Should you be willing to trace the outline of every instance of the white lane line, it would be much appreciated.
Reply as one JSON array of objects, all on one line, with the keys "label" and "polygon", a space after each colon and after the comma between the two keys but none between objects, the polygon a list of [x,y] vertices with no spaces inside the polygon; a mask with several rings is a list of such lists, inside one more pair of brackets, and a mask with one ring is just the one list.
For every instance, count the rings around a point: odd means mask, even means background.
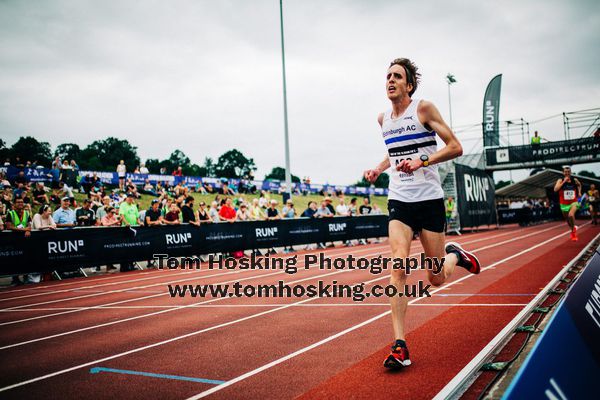
[{"label": "white lane line", "polygon": [[[188,309],[198,305],[206,304],[231,299],[230,297],[219,297],[187,305],[177,306],[159,311],[135,316],[94,325],[42,337],[7,345],[0,347],[0,351],[29,344],[64,336],[109,326],[162,314],[183,309]],[[336,274],[340,272],[351,272],[351,270],[340,270],[315,276],[313,275],[286,283],[289,285],[299,283],[307,280],[311,280]],[[238,282],[275,275],[284,274],[286,271],[279,271],[268,274],[261,274],[258,276],[252,276],[241,279],[236,279],[219,283],[224,284]],[[372,256],[378,253],[368,253],[364,256]],[[300,267],[304,263],[299,263]]]},{"label": "white lane line", "polygon": [[[322,345],[373,322],[390,314],[389,310],[376,316],[328,337],[309,346],[300,349],[295,352],[282,357],[230,380],[218,386],[204,391],[196,395],[190,397],[186,400],[196,400],[207,396],[273,367],[288,360]],[[481,269],[481,272],[485,271],[494,266],[504,263],[529,252],[568,234],[568,231],[557,235],[540,243],[522,251],[498,261],[487,267]],[[458,279],[443,286],[445,288],[454,285],[458,282],[468,279],[475,275],[470,274]],[[408,302],[408,304],[413,304],[422,299],[421,297]],[[439,288],[432,291],[432,293],[439,291]]]},{"label": "white lane line", "polygon": [[[139,286],[113,290],[108,291],[101,293],[94,293],[85,295],[69,297],[36,303],[25,304],[23,305],[5,308],[5,310],[24,308],[42,305],[53,304],[99,296],[116,293],[122,293],[129,290],[141,289],[145,289],[159,286],[163,286],[170,284],[190,281],[202,278],[202,279],[210,277],[219,276],[230,272],[224,272],[220,274],[216,274],[199,276],[194,276],[188,279],[179,280],[180,279],[157,283],[149,285]],[[388,246],[382,245],[362,249],[356,251],[372,251],[385,248]],[[332,250],[329,254],[334,253],[347,253],[348,249],[346,248]],[[190,275],[197,271],[193,271],[191,272],[186,272],[185,275]],[[251,270],[243,270],[239,272],[246,272]],[[287,256],[284,258],[288,258],[291,256]],[[164,278],[170,278],[169,276]]]},{"label": "white lane line", "polygon": [[[156,295],[151,295],[113,302],[106,303],[95,306],[91,306],[78,309],[49,314],[12,321],[0,323],[0,326],[8,325],[27,322],[57,316],[90,310],[97,310],[97,309],[105,306],[109,306],[145,300],[162,296],[169,294],[154,294]],[[234,270],[222,274],[222,275],[233,274],[238,274],[242,272],[247,272],[244,270]],[[339,249],[334,252],[328,254],[337,253],[344,254],[348,251],[345,247],[344,249]],[[357,252],[371,251],[374,249],[370,247],[357,250]],[[258,273],[252,277],[259,278],[266,275],[262,273]],[[13,310],[14,308],[9,309],[0,309],[0,311],[4,312],[8,310]],[[218,282],[213,284],[219,284],[224,282]],[[186,282],[184,281],[175,281],[178,282]],[[165,285],[171,282],[166,282]],[[303,268],[302,271],[306,271]],[[204,276],[205,279],[208,276]],[[24,309],[27,306],[23,306]],[[218,274],[214,276],[220,275]]]},{"label": "white lane line", "polygon": [[[318,299],[318,297],[314,297],[285,305],[259,313],[250,315],[242,318],[196,331],[159,342],[89,362],[20,382],[4,387],[0,388],[0,392],[8,390],[73,371],[82,368],[152,348],[173,342],[219,328],[228,326],[274,312],[291,307],[296,304],[300,304],[309,302]],[[307,351],[311,348],[317,347],[332,340],[389,314],[390,310],[379,315],[314,344],[306,348],[300,350],[285,357],[291,358]],[[566,233],[558,235],[539,244],[514,255],[506,258],[492,265],[496,265],[530,251],[566,234]],[[258,369],[238,377],[223,384],[229,386],[235,383],[259,372]],[[269,364],[269,367],[262,366],[261,370],[267,369],[284,361],[282,358]],[[445,285],[447,287],[474,275],[467,275]],[[194,398],[203,397],[211,393],[202,392]],[[364,283],[373,282],[384,278],[380,277]],[[408,304],[411,304],[421,299],[416,298]],[[335,272],[338,273],[346,272],[350,270],[343,270]],[[481,269],[484,271],[490,267]],[[437,289],[431,292],[435,293]]]}]

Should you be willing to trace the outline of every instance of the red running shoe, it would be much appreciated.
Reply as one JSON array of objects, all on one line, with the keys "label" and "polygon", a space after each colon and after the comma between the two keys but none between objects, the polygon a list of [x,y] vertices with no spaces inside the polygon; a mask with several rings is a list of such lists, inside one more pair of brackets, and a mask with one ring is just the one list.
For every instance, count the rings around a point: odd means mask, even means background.
[{"label": "red running shoe", "polygon": [[407,366],[411,365],[411,361],[409,358],[409,352],[407,347],[394,344],[391,348],[391,352],[388,356],[384,361],[384,367],[390,369],[397,370]]},{"label": "red running shoe", "polygon": [[462,267],[466,269],[470,272],[474,274],[479,274],[481,269],[480,263],[478,259],[474,254],[463,249],[458,243],[454,242],[447,242],[445,249],[446,253],[455,253],[458,257],[458,261],[457,265]]},{"label": "red running shoe", "polygon": [[578,238],[576,233],[577,231],[577,226],[574,226],[571,233],[571,241],[578,241]]}]

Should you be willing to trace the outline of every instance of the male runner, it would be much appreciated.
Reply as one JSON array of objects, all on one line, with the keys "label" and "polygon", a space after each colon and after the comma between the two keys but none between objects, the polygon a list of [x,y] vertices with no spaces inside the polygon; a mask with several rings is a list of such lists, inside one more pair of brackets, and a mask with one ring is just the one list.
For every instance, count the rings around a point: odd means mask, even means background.
[{"label": "male runner", "polygon": [[557,180],[554,189],[555,192],[559,192],[559,203],[561,211],[567,222],[567,223],[571,230],[571,241],[577,241],[578,239],[576,232],[577,228],[575,225],[575,214],[579,206],[578,198],[581,197],[581,183],[575,178],[571,178],[571,168],[568,166],[563,166],[563,178]]},{"label": "male runner", "polygon": [[[466,251],[457,243],[445,243],[445,217],[444,196],[436,164],[456,158],[462,154],[461,144],[444,121],[436,107],[431,102],[411,98],[417,88],[420,76],[415,65],[408,59],[403,58],[392,61],[387,73],[386,83],[387,95],[392,104],[392,109],[377,116],[388,152],[383,161],[374,169],[365,171],[364,177],[373,183],[382,172],[393,166],[390,177],[388,205],[389,215],[389,239],[393,258],[408,258],[413,232],[421,231],[419,237],[427,257],[445,258],[442,269],[438,275],[427,269],[428,278],[432,285],[439,286],[451,275],[457,265],[475,274],[480,272],[480,263],[472,253]],[[391,353],[384,361],[384,367],[394,369],[411,365],[404,332],[407,297],[390,297],[393,327],[395,338]],[[406,281],[405,270],[392,270],[390,281],[402,294]],[[438,151],[435,138],[437,133],[447,146]]]}]

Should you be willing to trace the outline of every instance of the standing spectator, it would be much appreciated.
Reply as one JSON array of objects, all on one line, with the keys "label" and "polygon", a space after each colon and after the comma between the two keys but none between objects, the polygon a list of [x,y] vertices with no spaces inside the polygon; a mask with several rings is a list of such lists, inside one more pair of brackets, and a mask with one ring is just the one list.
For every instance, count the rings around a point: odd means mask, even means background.
[{"label": "standing spectator", "polygon": [[53,218],[55,222],[59,228],[68,227],[74,227],[76,224],[76,216],[74,211],[70,207],[71,202],[69,197],[63,197],[61,200],[61,207],[56,210],[53,214]]},{"label": "standing spectator", "polygon": [[120,204],[119,209],[119,214],[122,219],[122,226],[133,226],[140,225],[139,216],[139,211],[137,206],[134,202],[134,198],[133,194],[128,194],[125,201]]},{"label": "standing spectator", "polygon": [[315,218],[315,214],[317,211],[318,207],[316,202],[314,201],[309,201],[307,209],[301,214],[301,217],[306,218]]},{"label": "standing spectator", "polygon": [[110,207],[111,201],[110,197],[106,196],[105,195],[102,199],[102,204],[96,211],[96,218],[99,225],[102,219],[107,213],[106,208]]},{"label": "standing spectator", "polygon": [[332,215],[335,215],[336,213],[336,211],[333,205],[332,204],[332,200],[330,196],[326,196],[324,200],[328,209],[329,209]]},{"label": "standing spectator", "polygon": [[105,209],[105,215],[101,218],[100,223],[101,226],[110,227],[117,227],[121,225],[121,223],[120,216],[117,216],[113,207],[109,206],[108,205]]},{"label": "standing spectator", "polygon": [[198,226],[201,225],[196,215],[194,208],[194,197],[188,196],[185,200],[185,204],[181,207],[182,217],[182,222],[187,223]]},{"label": "standing spectator", "polygon": [[148,169],[145,165],[146,164],[142,163],[140,164],[139,173],[144,174],[149,174],[149,170]]},{"label": "standing spectator", "polygon": [[234,222],[236,218],[236,212],[234,208],[232,206],[232,202],[231,198],[228,197],[222,201],[221,209],[219,211],[219,216],[221,220],[221,221]]},{"label": "standing spectator", "polygon": [[167,171],[166,167],[162,166],[164,167],[161,167],[159,171],[160,175],[166,175]]},{"label": "standing spectator", "polygon": [[57,226],[52,217],[52,210],[49,205],[45,204],[40,209],[39,213],[35,214],[32,220],[32,230],[41,230],[56,229]]},{"label": "standing spectator", "polygon": [[91,208],[91,201],[87,198],[83,200],[83,206],[76,211],[77,226],[87,226],[87,227],[96,225],[96,219],[95,212]]},{"label": "standing spectator", "polygon": [[266,216],[263,210],[260,206],[259,203],[259,199],[255,198],[252,201],[252,205],[250,209],[251,218],[254,220],[265,220]]},{"label": "standing spectator", "polygon": [[209,211],[209,215],[213,222],[219,222],[220,220],[219,216],[218,203],[217,201],[213,201],[211,204],[210,210]]},{"label": "standing spectator", "polygon": [[46,192],[45,187],[43,182],[37,182],[34,190],[33,191],[33,204],[36,205],[49,204],[49,200],[47,195]]},{"label": "standing spectator", "polygon": [[179,225],[181,221],[180,220],[180,210],[175,202],[174,202],[170,204],[170,208],[166,215],[165,214],[164,223],[168,225]]},{"label": "standing spectator", "polygon": [[349,215],[352,216],[356,216],[357,214],[357,198],[353,197],[352,199],[351,197],[349,208]]},{"label": "standing spectator", "polygon": [[212,222],[212,220],[210,214],[206,208],[206,203],[203,201],[199,202],[198,217],[200,223],[208,223]]},{"label": "standing spectator", "polygon": [[249,211],[246,203],[242,203],[239,209],[236,214],[236,219],[239,221],[247,221],[251,219],[251,215]]},{"label": "standing spectator", "polygon": [[277,200],[273,199],[270,202],[270,206],[267,210],[267,220],[277,220],[281,219],[281,215],[280,214],[276,207],[278,203]]},{"label": "standing spectator", "polygon": [[282,208],[282,212],[281,212],[283,220],[284,219],[294,219],[296,216],[296,214],[293,203],[291,199],[286,200],[286,205]]},{"label": "standing spectator", "polygon": [[145,218],[145,226],[152,226],[163,225],[163,219],[162,214],[159,208],[160,204],[158,199],[153,199],[151,203],[151,207],[146,211]]},{"label": "standing spectator", "polygon": [[116,171],[118,175],[119,183],[119,189],[122,190],[124,189],[125,180],[126,176],[126,166],[124,160],[120,160],[120,163],[116,166]]},{"label": "standing spectator", "polygon": [[531,145],[534,147],[539,147],[541,143],[542,139],[542,137],[540,137],[537,130],[536,130],[533,137],[531,137]]},{"label": "standing spectator", "polygon": [[359,214],[362,215],[367,215],[371,213],[372,208],[370,205],[370,201],[368,197],[364,197],[363,199],[363,203],[359,208]]},{"label": "standing spectator", "polygon": [[180,166],[178,166],[177,169],[172,172],[172,176],[176,176],[181,177],[183,176],[182,167]]},{"label": "standing spectator", "polygon": [[445,203],[445,207],[446,227],[447,230],[450,225],[455,208],[455,204],[454,200],[452,196],[448,196],[444,203]]},{"label": "standing spectator", "polygon": [[14,202],[13,209],[8,211],[7,216],[6,225],[6,229],[14,231],[24,232],[26,237],[30,237],[31,225],[31,216],[30,212],[26,210],[24,202],[22,198],[16,198]]}]

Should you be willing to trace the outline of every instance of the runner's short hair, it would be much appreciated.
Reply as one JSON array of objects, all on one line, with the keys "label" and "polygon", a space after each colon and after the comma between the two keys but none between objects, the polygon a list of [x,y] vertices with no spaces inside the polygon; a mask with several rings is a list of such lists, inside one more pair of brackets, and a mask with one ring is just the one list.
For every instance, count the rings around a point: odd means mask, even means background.
[{"label": "runner's short hair", "polygon": [[397,58],[391,62],[389,67],[392,67],[394,65],[400,65],[405,69],[407,82],[412,85],[412,89],[409,93],[409,97],[412,97],[417,88],[420,81],[421,74],[419,73],[416,65],[410,60],[406,58]]}]

